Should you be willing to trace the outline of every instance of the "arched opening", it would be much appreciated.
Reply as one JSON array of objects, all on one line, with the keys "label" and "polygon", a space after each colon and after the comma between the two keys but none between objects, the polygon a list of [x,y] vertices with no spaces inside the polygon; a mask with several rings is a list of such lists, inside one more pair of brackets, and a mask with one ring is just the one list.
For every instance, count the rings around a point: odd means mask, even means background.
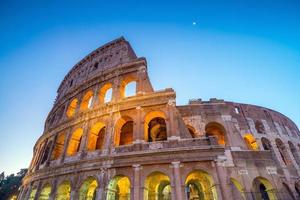
[{"label": "arched opening", "polygon": [[265,129],[263,123],[260,121],[256,120],[255,123],[255,128],[257,132],[257,133],[264,134],[265,134]]},{"label": "arched opening", "polygon": [[83,97],[80,107],[80,110],[83,111],[91,108],[92,107],[93,93],[92,91],[88,91]]},{"label": "arched opening", "polygon": [[105,131],[106,130],[105,125],[105,124],[101,122],[96,122],[91,128],[89,135],[88,141],[87,148],[89,151],[98,150],[102,149],[104,144]]},{"label": "arched opening", "polygon": [[206,136],[208,137],[209,136],[213,136],[217,138],[217,140],[218,144],[223,145],[227,144],[226,143],[226,135],[225,137],[226,133],[225,128],[220,124],[215,122],[211,122],[209,123],[205,126],[205,128]]},{"label": "arched opening", "polygon": [[276,196],[275,190],[274,190],[272,185],[266,178],[260,177],[258,177],[253,180],[252,187],[253,193],[255,197],[255,199],[268,200],[275,200],[277,199]]},{"label": "arched opening", "polygon": [[65,133],[59,133],[55,142],[55,144],[54,148],[52,152],[51,160],[55,160],[61,157],[63,153],[64,147],[65,137]]},{"label": "arched opening", "polygon": [[136,94],[136,82],[134,81],[130,82],[125,86],[125,92],[124,97],[126,97],[135,96]]},{"label": "arched opening", "polygon": [[81,143],[83,131],[81,128],[76,129],[74,132],[73,132],[68,145],[67,151],[67,155],[70,156],[75,155],[79,150]]},{"label": "arched opening", "polygon": [[56,193],[55,200],[70,200],[71,186],[69,181],[65,181],[59,185]]},{"label": "arched opening", "polygon": [[39,200],[49,200],[51,191],[51,186],[50,184],[46,184],[41,191],[39,198]]},{"label": "arched opening", "polygon": [[255,138],[252,134],[246,134],[242,137],[244,137],[244,140],[248,148],[248,149],[253,150],[258,150],[259,148]]},{"label": "arched opening", "polygon": [[145,118],[145,124],[144,126],[145,136],[144,136],[146,141],[150,142],[161,141],[167,140],[167,129],[166,120],[165,114],[159,111],[154,111],[149,113],[148,113]]},{"label": "arched opening", "polygon": [[275,141],[281,158],[285,165],[291,165],[291,161],[286,148],[283,142],[282,142],[278,137]]},{"label": "arched opening", "polygon": [[72,100],[68,107],[66,114],[68,118],[73,117],[76,111],[77,106],[78,102],[78,101],[76,98]]},{"label": "arched opening", "polygon": [[144,194],[144,200],[171,200],[171,193],[170,178],[165,174],[161,172],[154,172],[147,176],[145,183]]},{"label": "arched opening", "polygon": [[49,142],[48,142],[47,146],[43,154],[42,161],[41,159],[41,164],[43,164],[47,161],[50,154],[51,147],[52,145],[52,141],[51,141]]},{"label": "arched opening", "polygon": [[191,137],[194,138],[196,138],[196,132],[195,128],[190,125],[186,125],[187,128],[189,132]]},{"label": "arched opening", "polygon": [[33,188],[30,193],[29,199],[27,200],[34,200],[37,192],[37,189],[35,188]]},{"label": "arched opening", "polygon": [[195,170],[188,174],[185,182],[186,192],[186,198],[189,200],[199,199],[200,200],[206,200],[217,199],[217,194],[215,186],[212,178],[208,173],[201,170]]},{"label": "arched opening", "polygon": [[80,188],[79,195],[79,200],[95,200],[96,198],[96,189],[98,186],[97,180],[93,177],[88,177],[83,183]]},{"label": "arched opening", "polygon": [[133,138],[133,123],[134,125],[132,118],[126,116],[124,117],[123,117],[117,121],[115,129],[116,130],[115,135],[114,142],[115,140],[115,146],[118,146],[132,144]]},{"label": "arched opening", "polygon": [[99,103],[101,104],[110,102],[112,99],[112,85],[111,83],[107,83],[100,89],[99,93],[98,98],[99,96]]},{"label": "arched opening", "polygon": [[270,141],[267,139],[263,137],[262,136],[261,141],[262,145],[265,151],[266,150],[272,150],[272,146]]},{"label": "arched opening", "polygon": [[289,141],[288,143],[289,145],[290,150],[297,164],[300,166],[300,160],[299,155],[296,148],[293,143]]},{"label": "arched opening", "polygon": [[231,187],[233,198],[235,200],[244,200],[246,199],[243,187],[242,186],[236,179],[232,178],[230,178]]},{"label": "arched opening", "polygon": [[295,199],[293,193],[289,187],[286,183],[282,183],[283,185],[282,192],[282,196],[284,196],[284,199],[294,200]]},{"label": "arched opening", "polygon": [[136,89],[137,91],[136,84],[137,86],[136,82],[136,79],[133,77],[129,76],[127,77],[123,80],[122,81],[120,85],[120,94],[122,98],[131,96],[135,96],[136,94]]},{"label": "arched opening", "polygon": [[130,200],[130,190],[131,186],[129,178],[125,176],[121,175],[115,177],[109,182],[107,194],[107,200]]}]

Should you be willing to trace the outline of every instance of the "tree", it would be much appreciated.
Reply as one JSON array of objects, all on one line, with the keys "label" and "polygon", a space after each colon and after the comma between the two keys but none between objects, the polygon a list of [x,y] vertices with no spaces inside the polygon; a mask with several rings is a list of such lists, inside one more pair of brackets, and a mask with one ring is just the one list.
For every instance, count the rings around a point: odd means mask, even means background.
[{"label": "tree", "polygon": [[0,176],[0,200],[7,200],[10,196],[15,195],[17,195],[19,191],[19,187],[21,186],[21,182],[23,178],[27,172],[27,169],[21,169],[17,174],[17,175],[12,174],[3,178],[4,176],[4,171]]}]

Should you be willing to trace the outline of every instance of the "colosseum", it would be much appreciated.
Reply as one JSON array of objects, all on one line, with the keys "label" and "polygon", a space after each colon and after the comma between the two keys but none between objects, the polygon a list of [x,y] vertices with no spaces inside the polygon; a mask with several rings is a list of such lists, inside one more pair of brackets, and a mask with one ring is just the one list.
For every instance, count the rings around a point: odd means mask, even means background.
[{"label": "colosseum", "polygon": [[[18,200],[166,200],[281,200],[300,199],[300,133],[295,123],[282,114],[270,109],[253,105],[230,102],[213,98],[208,101],[198,99],[190,100],[188,105],[176,106],[176,94],[173,89],[153,90],[147,71],[147,60],[143,57],[137,57],[129,42],[121,37],[95,50],[85,57],[70,70],[58,88],[54,105],[46,120],[43,133],[34,146],[31,164],[20,189]],[[135,88],[133,93],[129,94],[128,87]]]}]

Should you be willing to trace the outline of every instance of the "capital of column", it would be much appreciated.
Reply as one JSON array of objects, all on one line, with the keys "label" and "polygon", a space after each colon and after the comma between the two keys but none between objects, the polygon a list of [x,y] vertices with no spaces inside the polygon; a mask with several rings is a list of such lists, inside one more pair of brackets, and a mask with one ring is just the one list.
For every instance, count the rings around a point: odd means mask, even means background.
[{"label": "capital of column", "polygon": [[132,166],[135,171],[138,171],[142,169],[142,166],[139,164],[136,164],[132,165]]},{"label": "capital of column", "polygon": [[181,165],[180,161],[174,161],[172,162],[171,163],[173,168],[180,168],[181,166]]}]

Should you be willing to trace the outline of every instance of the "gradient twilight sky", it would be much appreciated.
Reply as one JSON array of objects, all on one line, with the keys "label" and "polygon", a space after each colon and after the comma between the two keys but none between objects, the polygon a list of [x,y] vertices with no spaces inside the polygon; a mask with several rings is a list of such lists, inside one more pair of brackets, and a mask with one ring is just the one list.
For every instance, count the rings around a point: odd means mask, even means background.
[{"label": "gradient twilight sky", "polygon": [[300,125],[300,0],[278,0],[194,1],[152,1],[148,3],[140,1],[55,1],[1,1],[0,2],[0,123],[0,170],[8,174],[17,172],[21,168],[28,167],[31,159],[33,146],[43,131],[44,121],[53,104],[58,86],[72,66],[89,53],[103,44],[123,35],[130,42],[138,56],[147,57],[149,75],[155,89],[174,88],[177,93],[177,104],[186,104],[190,98],[200,98],[207,100],[212,97],[220,98],[231,101],[261,105],[281,112]]}]

